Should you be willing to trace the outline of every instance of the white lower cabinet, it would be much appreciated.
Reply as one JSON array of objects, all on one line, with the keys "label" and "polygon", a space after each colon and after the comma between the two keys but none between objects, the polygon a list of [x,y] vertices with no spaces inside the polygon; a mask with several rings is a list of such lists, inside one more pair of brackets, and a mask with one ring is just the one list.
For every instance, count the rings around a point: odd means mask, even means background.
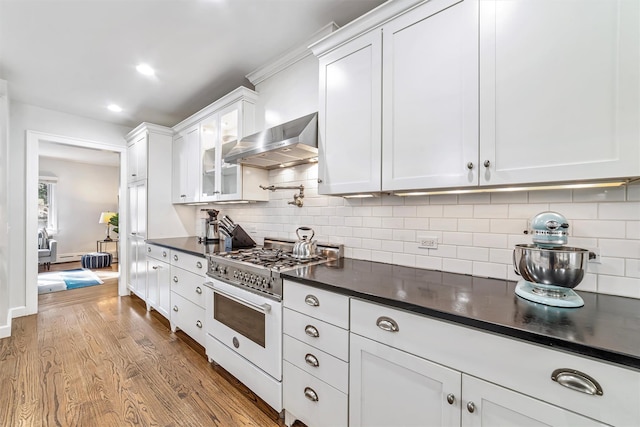
[{"label": "white lower cabinet", "polygon": [[170,321],[171,329],[174,333],[178,328],[182,330],[204,347],[206,336],[204,326],[206,316],[205,311],[206,304],[205,297],[205,289],[204,282],[207,281],[204,274],[197,274],[190,270],[183,269],[184,265],[180,263],[182,259],[193,259],[194,264],[199,263],[203,265],[207,263],[189,254],[179,253],[172,249],[171,254],[172,263],[170,273],[171,305],[171,314]]},{"label": "white lower cabinet", "polygon": [[155,309],[166,318],[169,319],[170,301],[170,264],[152,258],[148,256],[147,261],[147,309]]},{"label": "white lower cabinet", "polygon": [[[461,373],[410,354],[366,338],[351,333],[350,342],[350,407],[349,426],[402,426],[406,427],[439,426],[460,426],[460,417]],[[448,395],[451,403],[447,401]]]}]

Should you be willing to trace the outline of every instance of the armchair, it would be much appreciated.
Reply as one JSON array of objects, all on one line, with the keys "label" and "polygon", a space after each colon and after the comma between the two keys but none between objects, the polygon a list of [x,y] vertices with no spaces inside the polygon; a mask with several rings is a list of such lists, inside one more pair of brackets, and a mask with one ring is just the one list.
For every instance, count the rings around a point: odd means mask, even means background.
[{"label": "armchair", "polygon": [[57,241],[49,237],[45,229],[40,229],[38,232],[38,265],[43,264],[47,270],[50,270],[50,266],[51,262],[55,262],[57,259]]}]

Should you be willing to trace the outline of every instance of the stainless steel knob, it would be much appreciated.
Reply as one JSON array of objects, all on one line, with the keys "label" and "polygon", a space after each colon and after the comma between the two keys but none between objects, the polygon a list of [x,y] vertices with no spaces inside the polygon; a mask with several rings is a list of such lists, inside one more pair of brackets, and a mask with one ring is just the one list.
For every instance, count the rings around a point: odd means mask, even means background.
[{"label": "stainless steel knob", "polygon": [[173,280],[175,283],[178,283],[178,279],[176,275],[175,277],[174,275]]},{"label": "stainless steel knob", "polygon": [[154,270],[156,270],[160,267],[158,266],[152,266],[153,271]]},{"label": "stainless steel knob", "polygon": [[317,181],[317,183],[321,183],[324,181],[322,179],[318,178]]},{"label": "stainless steel knob", "polygon": [[195,290],[197,294],[202,294],[202,289],[200,287],[196,287],[196,289]]},{"label": "stainless steel knob", "polygon": [[455,402],[455,398],[454,394],[451,394],[451,393],[447,395],[447,401],[449,404],[453,404]]},{"label": "stainless steel knob", "polygon": [[470,401],[471,402],[468,402],[466,406],[469,413],[473,413],[474,412],[476,408],[474,403]]},{"label": "stainless steel knob", "polygon": [[201,262],[199,260],[196,264],[197,269],[198,268],[202,268],[203,266]]},{"label": "stainless steel knob", "polygon": [[488,168],[490,165],[491,164],[489,160],[485,160],[483,164],[485,168]]},{"label": "stainless steel knob", "polygon": [[149,247],[147,247],[147,251],[150,253],[151,252],[151,248]]},{"label": "stainless steel knob", "polygon": [[475,167],[474,166],[473,162],[468,162],[467,165],[466,165],[469,170],[471,170]]},{"label": "stainless steel knob", "polygon": [[196,325],[198,328],[202,328],[202,326],[203,326],[201,321],[199,319],[196,323]]},{"label": "stainless steel knob", "polygon": [[178,312],[178,306],[174,305],[173,310],[173,311]]},{"label": "stainless steel knob", "polygon": [[177,254],[173,256],[174,261],[178,261],[178,257]]},{"label": "stainless steel knob", "polygon": [[167,254],[166,250],[165,252],[164,250],[162,253],[162,256],[166,258]]}]

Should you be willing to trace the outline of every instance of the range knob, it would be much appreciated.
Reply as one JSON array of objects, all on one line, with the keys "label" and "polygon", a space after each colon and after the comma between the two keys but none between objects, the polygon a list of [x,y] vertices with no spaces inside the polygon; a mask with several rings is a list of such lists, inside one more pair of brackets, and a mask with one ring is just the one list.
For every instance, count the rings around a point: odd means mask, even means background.
[{"label": "range knob", "polygon": [[268,287],[268,279],[266,278],[262,278],[261,283],[261,287],[264,288]]},{"label": "range knob", "polygon": [[219,266],[219,271],[221,275],[225,275],[227,272],[227,267],[225,266]]},{"label": "range knob", "polygon": [[238,275],[238,271],[236,270],[234,270],[233,275],[233,277],[237,279],[239,274]]},{"label": "range knob", "polygon": [[249,273],[244,273],[244,281],[248,281],[250,276]]}]

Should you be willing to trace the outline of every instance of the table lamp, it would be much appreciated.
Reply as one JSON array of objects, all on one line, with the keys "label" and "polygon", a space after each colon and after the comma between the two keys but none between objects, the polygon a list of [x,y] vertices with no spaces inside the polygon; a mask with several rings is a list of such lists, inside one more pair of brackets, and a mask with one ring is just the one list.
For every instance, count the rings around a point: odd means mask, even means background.
[{"label": "table lamp", "polygon": [[108,212],[102,212],[100,216],[99,223],[102,224],[106,224],[106,236],[105,241],[112,241],[112,239],[110,236],[110,219],[116,214],[113,212],[106,211]]}]

